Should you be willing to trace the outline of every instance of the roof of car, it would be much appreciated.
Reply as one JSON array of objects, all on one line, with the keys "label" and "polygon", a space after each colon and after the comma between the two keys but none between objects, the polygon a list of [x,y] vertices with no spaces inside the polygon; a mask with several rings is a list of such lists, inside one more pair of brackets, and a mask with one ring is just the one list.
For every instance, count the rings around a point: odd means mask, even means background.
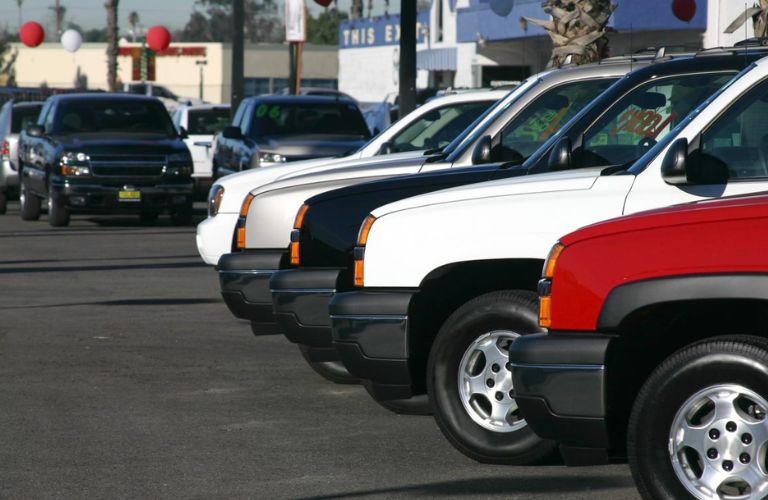
[{"label": "roof of car", "polygon": [[126,93],[72,93],[70,94],[62,94],[51,96],[50,99],[57,100],[118,100],[133,101],[155,101],[160,102],[156,97]]},{"label": "roof of car", "polygon": [[249,97],[247,99],[253,101],[271,103],[300,103],[309,104],[313,103],[317,104],[321,104],[337,102],[342,102],[352,104],[356,104],[354,100],[341,96],[323,96],[289,95],[264,95]]}]

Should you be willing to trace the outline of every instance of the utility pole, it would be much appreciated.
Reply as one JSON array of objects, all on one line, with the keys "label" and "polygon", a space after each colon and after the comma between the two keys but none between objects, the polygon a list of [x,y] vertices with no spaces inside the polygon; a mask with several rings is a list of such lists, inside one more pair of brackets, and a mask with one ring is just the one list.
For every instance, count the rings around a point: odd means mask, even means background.
[{"label": "utility pole", "polygon": [[204,87],[204,68],[207,64],[207,60],[203,59],[204,60],[197,60],[195,64],[199,67],[199,98],[202,102],[203,99]]},{"label": "utility pole", "polygon": [[399,117],[401,118],[415,109],[416,105],[416,25],[417,15],[416,0],[401,0],[400,27],[400,39],[399,52],[400,56],[399,69]]},{"label": "utility pole", "polygon": [[62,28],[64,13],[66,11],[66,7],[62,7],[60,4],[60,0],[55,0],[55,5],[48,8],[54,11],[55,16],[56,28],[56,34],[58,38],[62,33]]},{"label": "utility pole", "polygon": [[244,0],[233,0],[233,29],[232,52],[232,74],[231,97],[231,112],[233,117],[244,95]]}]

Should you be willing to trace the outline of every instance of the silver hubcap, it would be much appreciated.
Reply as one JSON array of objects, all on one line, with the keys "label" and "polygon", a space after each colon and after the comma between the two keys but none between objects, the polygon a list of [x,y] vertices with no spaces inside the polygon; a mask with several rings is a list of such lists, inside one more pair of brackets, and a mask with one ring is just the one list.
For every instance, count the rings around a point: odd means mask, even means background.
[{"label": "silver hubcap", "polygon": [[477,338],[466,350],[459,365],[458,380],[459,393],[463,406],[473,421],[482,427],[495,432],[514,432],[526,426],[526,422],[522,418],[513,396],[513,386],[508,361],[508,347],[520,334],[510,331],[492,331]]},{"label": "silver hubcap", "polygon": [[669,438],[669,452],[675,474],[688,491],[698,499],[731,499],[764,498],[768,490],[768,473],[766,461],[766,450],[768,446],[768,421],[766,417],[768,402],[756,393],[740,385],[719,385],[705,388],[687,400],[675,415]]}]

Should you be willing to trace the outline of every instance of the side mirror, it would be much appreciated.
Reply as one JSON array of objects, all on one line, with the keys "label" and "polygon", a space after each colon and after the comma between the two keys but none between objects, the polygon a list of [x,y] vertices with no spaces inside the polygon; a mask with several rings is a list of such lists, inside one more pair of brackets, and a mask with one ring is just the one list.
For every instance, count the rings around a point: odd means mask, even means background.
[{"label": "side mirror", "polygon": [[178,130],[179,133],[179,137],[182,139],[187,139],[189,136],[188,131],[182,126],[180,126]]},{"label": "side mirror", "polygon": [[26,131],[29,136],[32,137],[40,137],[44,135],[45,134],[45,130],[43,126],[35,124],[36,125],[31,125],[27,127]]},{"label": "side mirror", "polygon": [[244,138],[240,127],[234,126],[226,126],[222,132],[222,136],[227,139],[231,139],[238,140]]},{"label": "side mirror", "polygon": [[566,137],[562,137],[554,146],[550,154],[548,162],[548,171],[559,171],[571,169],[572,144],[570,138]]},{"label": "side mirror", "polygon": [[473,151],[471,159],[473,165],[490,163],[492,160],[492,139],[490,135],[486,135],[479,139]]},{"label": "side mirror", "polygon": [[661,168],[661,174],[664,181],[669,184],[676,185],[688,184],[687,166],[688,154],[688,140],[685,138],[681,138],[674,141],[667,151],[662,161]]},{"label": "side mirror", "polygon": [[384,155],[391,154],[396,152],[396,148],[394,142],[390,141],[385,141],[381,146],[378,152],[379,155]]}]

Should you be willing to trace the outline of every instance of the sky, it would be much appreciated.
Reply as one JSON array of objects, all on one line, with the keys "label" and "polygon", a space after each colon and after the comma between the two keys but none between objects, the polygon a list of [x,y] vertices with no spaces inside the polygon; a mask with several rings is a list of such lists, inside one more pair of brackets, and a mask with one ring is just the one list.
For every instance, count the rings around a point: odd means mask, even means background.
[{"label": "sky", "polygon": [[[145,26],[164,25],[170,29],[179,29],[186,23],[196,0],[121,0],[119,4],[119,23],[122,30],[127,24],[128,13],[135,10],[140,16],[141,24]],[[76,23],[85,29],[102,28],[105,24],[104,0],[60,0],[61,5],[67,8],[66,20]],[[45,27],[52,27],[54,23],[53,12],[48,8],[54,4],[54,0],[22,0],[22,21],[37,21]],[[14,31],[18,29],[18,10],[16,0],[0,0],[0,25]],[[383,13],[384,0],[373,0],[375,15]],[[312,0],[307,0],[310,11],[316,13],[324,9]],[[337,0],[338,9],[345,11],[349,9],[350,0]],[[390,0],[390,13],[399,12],[399,0]],[[369,0],[364,0],[366,7]]]}]

